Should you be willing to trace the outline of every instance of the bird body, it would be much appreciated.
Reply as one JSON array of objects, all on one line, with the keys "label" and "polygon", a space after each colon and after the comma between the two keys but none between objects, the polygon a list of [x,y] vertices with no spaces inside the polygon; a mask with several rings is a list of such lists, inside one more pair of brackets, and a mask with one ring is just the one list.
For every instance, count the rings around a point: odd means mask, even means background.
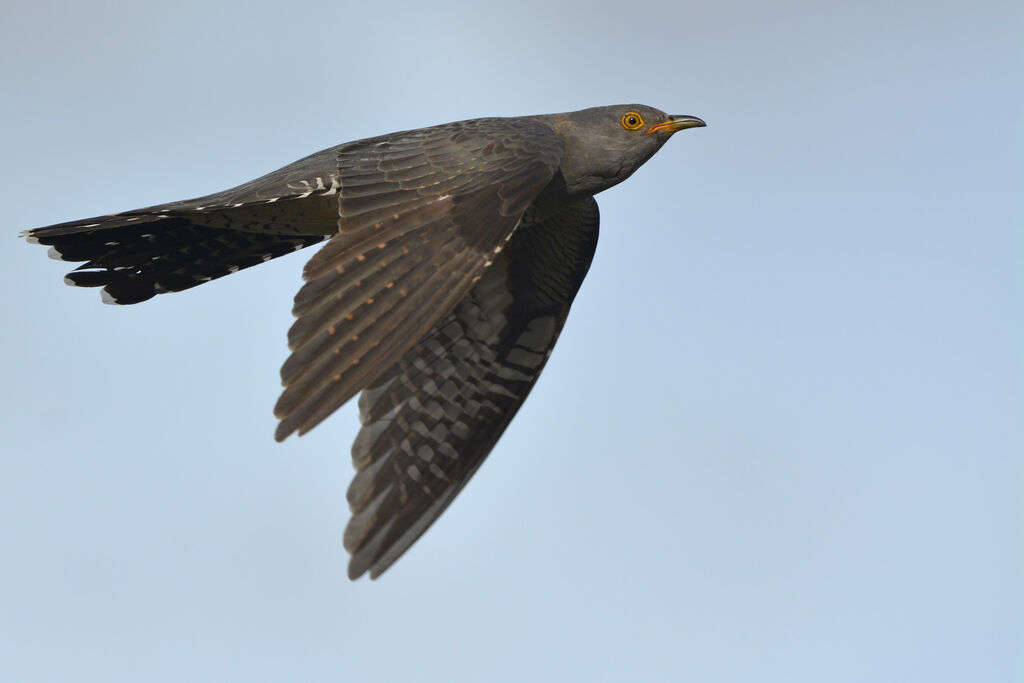
[{"label": "bird body", "polygon": [[70,285],[102,287],[104,302],[134,304],[165,292],[180,291],[327,239],[327,243],[306,265],[293,309],[296,319],[287,337],[292,352],[281,371],[284,390],[276,406],[278,440],[308,431],[359,392],[361,428],[352,450],[356,474],[347,494],[353,515],[344,536],[351,578],[382,573],[428,528],[482,463],[528,394],[548,358],[591,261],[597,243],[599,216],[593,195],[626,179],[678,130],[705,124],[694,117],[671,116],[642,105],[623,105],[532,117],[475,119],[355,141],[324,150],[238,187],[208,196],[26,231],[28,240],[51,246],[51,256],[83,264],[65,278]]}]

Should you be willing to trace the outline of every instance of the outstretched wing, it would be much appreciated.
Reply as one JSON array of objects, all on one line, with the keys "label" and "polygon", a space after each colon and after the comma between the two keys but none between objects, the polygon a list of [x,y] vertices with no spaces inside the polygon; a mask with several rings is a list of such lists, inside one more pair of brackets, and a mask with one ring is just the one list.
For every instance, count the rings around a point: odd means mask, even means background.
[{"label": "outstretched wing", "polygon": [[293,311],[297,318],[289,333],[290,356],[281,369],[284,390],[274,410],[280,421],[275,438],[308,431],[388,369],[464,297],[512,234],[522,214],[552,180],[563,156],[563,143],[550,127],[532,119],[477,119],[360,141],[340,147],[338,154],[339,231],[304,268],[306,283],[296,296]]},{"label": "outstretched wing", "polygon": [[506,248],[465,297],[392,367],[364,391],[359,401],[362,426],[351,451],[357,473],[347,493],[353,516],[344,534],[344,546],[352,554],[348,575],[354,579],[368,571],[372,579],[380,575],[425,532],[477,470],[529,393],[550,354],[596,248],[599,221],[596,201],[588,197],[544,217],[529,209]]}]

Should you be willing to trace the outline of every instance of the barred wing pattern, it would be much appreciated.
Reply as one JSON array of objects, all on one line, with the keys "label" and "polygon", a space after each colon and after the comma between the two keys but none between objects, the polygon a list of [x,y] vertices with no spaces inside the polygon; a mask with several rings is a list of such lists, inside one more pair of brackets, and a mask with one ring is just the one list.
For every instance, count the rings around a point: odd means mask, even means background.
[{"label": "barred wing pattern", "polygon": [[306,265],[303,275],[306,282],[295,298],[295,322],[289,332],[290,356],[281,369],[284,390],[274,410],[280,421],[276,439],[310,430],[396,362],[464,297],[511,236],[523,213],[551,181],[563,156],[563,142],[549,127],[531,119],[476,119],[351,143],[338,148],[340,231]]},{"label": "barred wing pattern", "polygon": [[549,357],[592,259],[600,222],[594,195],[625,180],[679,130],[705,125],[702,120],[634,104],[528,117],[475,119],[355,141],[326,149],[235,188],[203,197],[30,230],[23,233],[29,241],[51,246],[51,256],[81,264],[65,278],[70,285],[100,287],[106,303],[129,304],[189,288],[327,239],[327,244],[306,263],[288,334],[289,356],[281,367],[282,392],[274,408],[277,440],[308,432],[359,392],[362,427],[351,451],[357,472],[347,494],[353,516],[344,535],[351,577],[380,575],[426,531],[478,469],[530,392]]},{"label": "barred wing pattern", "polygon": [[599,220],[596,201],[588,197],[545,216],[530,208],[506,248],[457,306],[396,364],[362,393],[359,402],[362,426],[351,452],[357,473],[347,495],[353,514],[344,536],[344,545],[352,555],[348,575],[354,579],[367,572],[375,579],[408,549],[444,510],[481,464],[528,395],[548,358],[565,321],[571,303],[589,267],[596,246]]}]

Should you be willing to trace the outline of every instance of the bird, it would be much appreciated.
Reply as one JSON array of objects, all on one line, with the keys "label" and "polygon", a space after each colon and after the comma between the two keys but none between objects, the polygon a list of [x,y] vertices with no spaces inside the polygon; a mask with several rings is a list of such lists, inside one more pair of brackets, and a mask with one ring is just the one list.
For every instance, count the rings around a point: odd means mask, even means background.
[{"label": "bird", "polygon": [[326,244],[305,264],[288,335],[290,354],[281,368],[283,390],[275,407],[277,441],[309,431],[357,394],[361,425],[351,449],[355,474],[346,494],[352,515],[343,533],[350,579],[379,577],[430,527],[479,468],[530,392],[549,357],[592,260],[598,239],[599,213],[595,195],[627,179],[678,131],[707,125],[699,117],[669,114],[643,104],[626,104],[535,116],[477,118],[363,139],[325,149],[237,187],[198,198],[25,230],[27,242],[50,246],[50,257],[81,264],[64,277],[74,287],[100,287],[103,302],[124,305],[187,289],[326,240]]}]

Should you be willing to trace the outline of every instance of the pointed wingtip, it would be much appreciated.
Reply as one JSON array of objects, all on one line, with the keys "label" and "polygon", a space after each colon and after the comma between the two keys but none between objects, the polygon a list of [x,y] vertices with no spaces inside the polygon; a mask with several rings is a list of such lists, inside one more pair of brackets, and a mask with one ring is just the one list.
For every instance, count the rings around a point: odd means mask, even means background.
[{"label": "pointed wingtip", "polygon": [[358,553],[350,559],[347,570],[347,574],[350,581],[356,581],[365,576],[371,581],[376,581],[378,578],[388,567],[386,566],[382,568],[378,565],[370,564],[369,558],[362,554]]},{"label": "pointed wingtip", "polygon": [[282,442],[295,431],[293,427],[290,426],[287,420],[282,420],[275,429],[274,438],[276,442]]}]

